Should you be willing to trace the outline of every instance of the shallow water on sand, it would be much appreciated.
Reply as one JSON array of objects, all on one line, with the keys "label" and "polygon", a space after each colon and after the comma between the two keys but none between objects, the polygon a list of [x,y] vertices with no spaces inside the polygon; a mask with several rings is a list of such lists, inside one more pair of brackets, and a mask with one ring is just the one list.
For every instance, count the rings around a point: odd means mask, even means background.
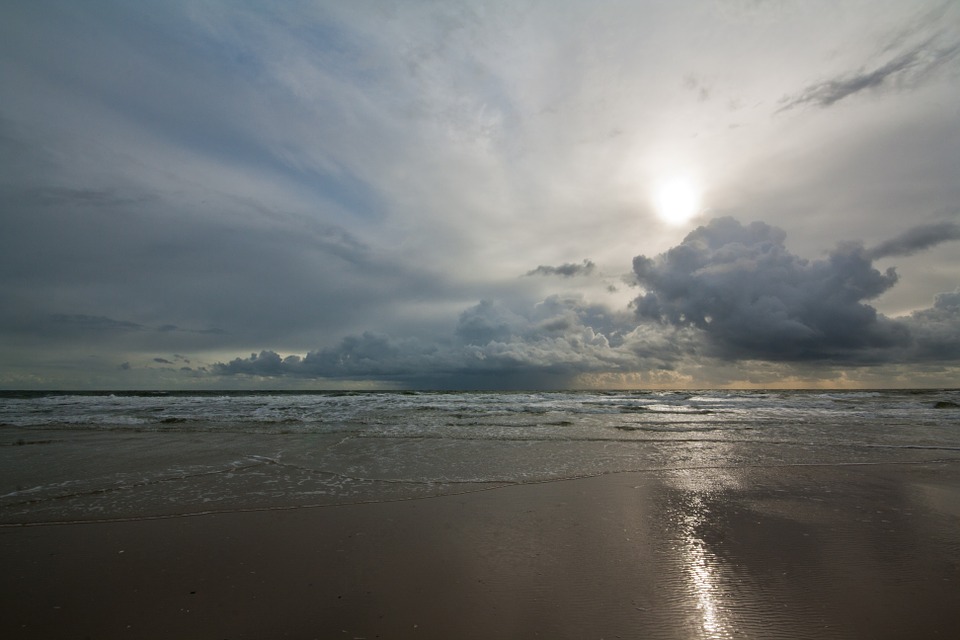
[{"label": "shallow water on sand", "polygon": [[960,621],[960,544],[957,533],[960,463],[938,463],[700,469],[612,474],[420,500],[148,520],[2,529],[0,595],[9,607],[0,624],[2,637],[227,637],[236,639],[273,637],[424,638],[636,638],[671,639],[780,638],[877,639],[952,637]]}]

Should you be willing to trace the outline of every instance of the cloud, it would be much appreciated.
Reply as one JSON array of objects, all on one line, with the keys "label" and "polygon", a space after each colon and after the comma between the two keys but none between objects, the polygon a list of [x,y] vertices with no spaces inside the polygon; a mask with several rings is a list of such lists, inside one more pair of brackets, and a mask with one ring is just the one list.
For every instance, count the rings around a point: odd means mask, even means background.
[{"label": "cloud", "polygon": [[729,359],[869,361],[877,351],[909,344],[908,328],[885,317],[863,301],[875,298],[896,284],[898,276],[892,268],[883,273],[873,268],[868,252],[858,243],[839,244],[824,260],[807,260],[790,253],[784,245],[785,232],[758,221],[745,226],[732,218],[718,218],[690,233],[681,244],[654,258],[638,256],[634,259],[634,274],[646,292],[635,300],[637,317],[670,325],[695,327],[703,332],[714,355]]},{"label": "cloud", "polygon": [[298,356],[291,356],[287,358],[287,366],[284,368],[284,360],[275,352],[268,350],[264,350],[259,353],[252,353],[249,358],[237,358],[227,363],[218,363],[214,365],[214,371],[221,375],[235,375],[240,374],[258,376],[269,376],[290,373],[300,364],[301,360]]},{"label": "cloud", "polygon": [[868,250],[866,255],[873,259],[894,256],[908,256],[930,248],[944,242],[960,239],[960,225],[950,222],[917,226]]},{"label": "cloud", "polygon": [[601,372],[631,372],[636,370],[669,371],[677,359],[691,350],[689,330],[637,325],[627,312],[615,312],[601,305],[588,304],[579,298],[554,296],[523,310],[512,310],[494,301],[483,301],[463,311],[451,336],[429,342],[411,338],[398,338],[369,332],[345,338],[335,347],[284,357],[270,349],[214,366],[211,373],[222,376],[253,376],[391,380],[410,386],[438,388],[570,388],[582,374]]},{"label": "cloud", "polygon": [[808,104],[824,108],[829,107],[847,98],[867,90],[885,88],[893,86],[907,86],[916,84],[937,68],[953,59],[960,53],[960,43],[954,43],[941,47],[935,46],[931,40],[899,55],[880,66],[868,71],[863,70],[810,85],[797,94],[783,99],[784,104],[778,111],[783,111]]},{"label": "cloud", "polygon": [[[750,10],[728,12],[730,3],[520,3],[480,9],[460,3],[405,3],[402,9],[346,3],[300,3],[288,8],[215,1],[202,3],[95,4],[14,3],[0,22],[0,67],[10,89],[0,103],[0,191],[5,232],[0,233],[0,381],[15,360],[23,375],[63,361],[63,379],[90,385],[82,368],[67,365],[63,353],[96,349],[112,366],[132,361],[135,372],[175,386],[177,377],[150,359],[182,352],[198,364],[222,359],[224,375],[385,377],[436,385],[551,376],[548,383],[581,373],[683,367],[717,346],[704,328],[638,317],[601,274],[626,272],[632,255],[659,255],[675,242],[675,231],[656,223],[647,195],[662,171],[697,172],[712,210],[762,218],[777,226],[803,225],[801,256],[843,237],[888,237],[905,212],[952,208],[957,197],[954,89],[956,7],[950,4],[935,19],[919,5],[886,0],[883,10],[820,3],[818,9],[798,12],[779,3],[749,3]],[[923,83],[924,89],[868,116],[855,108],[802,123],[770,117],[771,97],[817,107]],[[903,262],[912,281],[895,308],[916,309],[952,287],[958,259],[939,251],[932,262]],[[575,289],[591,301],[619,300],[616,311],[549,294]],[[913,323],[879,317],[876,326],[900,325],[919,337]],[[862,259],[875,259],[891,249],[869,244]],[[919,236],[901,244],[923,248]]]},{"label": "cloud", "polygon": [[937,295],[931,308],[914,312],[903,321],[910,328],[915,340],[910,359],[916,361],[947,361],[960,359],[960,288],[951,293],[942,293]]},{"label": "cloud", "polygon": [[226,363],[216,363],[212,368],[213,374],[223,376],[291,377],[339,379],[374,379],[378,380],[407,379],[449,373],[452,365],[448,354],[439,354],[435,347],[425,345],[416,339],[396,339],[385,335],[365,332],[360,335],[348,336],[334,347],[309,352],[305,356],[291,355],[284,357],[272,350],[265,350],[252,354],[247,358],[238,358]]},{"label": "cloud", "polygon": [[113,207],[133,205],[139,205],[156,200],[156,196],[149,194],[124,194],[115,189],[99,189],[55,187],[50,186],[46,187],[13,188],[5,190],[5,197],[21,206],[46,206],[67,205],[73,207]]},{"label": "cloud", "polygon": [[95,316],[80,314],[54,314],[49,317],[50,322],[67,328],[87,331],[112,332],[142,331],[148,329],[143,325],[129,321],[114,319],[102,316]]},{"label": "cloud", "polygon": [[222,329],[217,328],[201,329],[196,329],[182,328],[176,325],[170,324],[165,324],[155,328],[156,331],[165,333],[172,332],[178,332],[211,335],[225,335],[229,333]]},{"label": "cloud", "polygon": [[183,328],[172,324],[165,324],[154,327],[126,320],[119,320],[103,316],[97,316],[82,314],[50,314],[47,319],[50,324],[42,323],[44,330],[50,330],[50,325],[73,332],[78,331],[108,333],[146,332],[169,333],[173,332],[209,335],[223,335],[228,332],[218,328],[200,329]]},{"label": "cloud", "polygon": [[938,296],[933,307],[896,320],[886,317],[868,303],[899,282],[894,268],[881,272],[872,265],[874,257],[909,253],[932,245],[937,231],[941,242],[952,234],[952,225],[920,225],[870,250],[855,242],[840,243],[822,259],[808,261],[785,248],[785,231],[759,221],[745,225],[730,217],[716,219],[690,233],[679,245],[653,258],[638,255],[634,260],[635,283],[646,289],[633,303],[634,309],[620,311],[573,296],[551,296],[532,306],[512,306],[486,299],[464,310],[449,334],[433,336],[428,340],[369,332],[348,336],[337,345],[287,357],[269,349],[213,366],[212,375],[377,380],[424,388],[564,388],[591,377],[668,373],[734,360],[794,365],[808,372],[811,365],[856,366],[957,359],[960,353],[960,291]]},{"label": "cloud", "polygon": [[950,222],[916,226],[868,250],[859,243],[841,243],[820,260],[806,260],[786,249],[784,231],[758,221],[745,226],[732,218],[718,218],[690,233],[679,245],[653,258],[638,255],[633,262],[637,283],[647,290],[634,301],[637,317],[676,327],[695,327],[706,341],[704,353],[730,360],[750,359],[777,362],[828,361],[844,364],[898,363],[954,360],[960,357],[960,292],[937,294],[933,307],[897,319],[888,318],[866,303],[887,291],[899,281],[893,267],[881,273],[871,262],[882,257],[913,254],[947,241],[960,239],[960,227]]},{"label": "cloud", "polygon": [[541,265],[525,274],[527,276],[532,276],[537,275],[548,276],[557,275],[568,278],[576,276],[584,276],[589,275],[595,270],[595,264],[586,258],[581,264],[571,263],[565,263],[559,266],[549,266]]}]

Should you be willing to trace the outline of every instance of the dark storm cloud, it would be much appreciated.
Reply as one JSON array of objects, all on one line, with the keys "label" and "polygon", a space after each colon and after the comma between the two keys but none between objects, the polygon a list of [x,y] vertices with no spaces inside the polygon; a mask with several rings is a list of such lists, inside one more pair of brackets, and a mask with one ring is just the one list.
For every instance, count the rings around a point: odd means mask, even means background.
[{"label": "dark storm cloud", "polygon": [[784,97],[782,111],[809,104],[823,108],[829,107],[842,100],[866,90],[905,86],[917,83],[939,67],[956,57],[960,51],[960,43],[953,43],[940,47],[929,41],[897,56],[886,63],[869,71],[863,70],[810,85],[796,95]]},{"label": "dark storm cloud", "polygon": [[908,256],[930,248],[944,242],[960,239],[960,225],[950,222],[917,226],[903,233],[868,250],[867,255],[874,259],[893,256]]},{"label": "dark storm cloud", "polygon": [[823,260],[807,260],[790,253],[784,245],[785,232],[758,221],[745,226],[731,218],[719,218],[689,234],[681,244],[652,259],[641,255],[634,259],[634,275],[647,292],[635,300],[638,317],[676,326],[692,326],[702,331],[716,354],[730,359],[801,360],[869,360],[875,351],[906,346],[910,339],[906,327],[884,317],[863,301],[875,298],[897,283],[898,276],[892,268],[883,273],[872,267],[871,258],[861,245],[853,243],[841,244]]},{"label": "dark storm cloud", "polygon": [[689,234],[681,244],[656,257],[637,256],[634,260],[635,279],[647,291],[634,301],[638,317],[672,326],[697,328],[705,338],[710,353],[728,359],[752,359],[776,361],[826,360],[859,364],[955,359],[960,351],[960,294],[940,294],[933,307],[896,320],[887,318],[866,303],[893,287],[899,279],[893,267],[881,272],[872,266],[873,259],[896,255],[908,255],[946,241],[960,239],[957,225],[950,223],[917,226],[867,251],[860,243],[841,243],[822,260],[808,260],[792,254],[785,246],[785,232],[761,222],[744,225],[731,218],[719,218]]},{"label": "dark storm cloud", "polygon": [[933,307],[913,313],[903,321],[910,329],[915,338],[915,343],[912,358],[919,361],[947,361],[960,359],[960,288],[951,293],[942,293],[936,296]]},{"label": "dark storm cloud", "polygon": [[582,263],[565,263],[559,266],[550,266],[540,265],[535,269],[528,272],[524,275],[531,276],[537,275],[548,276],[557,275],[569,278],[569,277],[590,275],[595,270],[595,264],[586,258]]}]

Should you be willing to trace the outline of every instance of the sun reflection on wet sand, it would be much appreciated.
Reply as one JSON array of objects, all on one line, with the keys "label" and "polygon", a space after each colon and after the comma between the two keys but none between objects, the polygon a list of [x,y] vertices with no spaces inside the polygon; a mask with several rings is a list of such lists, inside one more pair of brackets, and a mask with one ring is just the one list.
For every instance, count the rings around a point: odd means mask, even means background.
[{"label": "sun reflection on wet sand", "polygon": [[732,631],[728,624],[718,596],[719,590],[714,573],[717,560],[706,548],[704,541],[694,534],[704,518],[702,499],[696,496],[690,506],[691,512],[685,516],[683,526],[683,552],[686,556],[685,561],[691,587],[697,600],[697,607],[702,618],[701,623],[707,638],[720,639],[732,637]]},{"label": "sun reflection on wet sand", "polygon": [[683,497],[677,506],[676,521],[678,525],[679,543],[678,548],[688,584],[688,591],[693,597],[698,619],[696,623],[702,630],[704,638],[721,640],[734,637],[737,631],[730,616],[730,611],[724,603],[725,586],[723,582],[724,569],[722,560],[711,551],[701,532],[710,525],[709,495],[715,492],[738,487],[739,479],[713,469],[709,478],[696,472],[688,472],[674,478],[673,484],[683,492]]}]

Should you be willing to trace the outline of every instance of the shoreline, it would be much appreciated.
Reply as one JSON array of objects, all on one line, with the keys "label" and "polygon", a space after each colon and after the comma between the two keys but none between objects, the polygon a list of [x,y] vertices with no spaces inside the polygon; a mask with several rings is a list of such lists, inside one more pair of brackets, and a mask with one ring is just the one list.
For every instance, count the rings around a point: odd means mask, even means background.
[{"label": "shoreline", "polygon": [[[237,514],[245,514],[325,509],[343,507],[399,503],[462,496],[523,486],[570,482],[617,475],[660,476],[678,473],[719,472],[730,470],[761,470],[774,471],[780,469],[807,468],[836,468],[870,466],[898,466],[905,465],[930,466],[960,464],[960,458],[943,458],[898,461],[800,462],[775,464],[678,466],[593,473],[574,476],[510,482],[480,482],[459,484],[476,484],[477,488],[460,491],[444,491],[434,494],[423,494],[398,497],[374,498],[351,501],[247,507],[230,507],[206,510],[156,513],[84,519],[0,521],[0,530],[34,527],[49,527],[81,525],[113,524]],[[393,484],[402,484],[407,481],[395,480],[381,481]],[[923,449],[955,451],[932,446]],[[36,502],[43,502],[47,499],[40,499]]]},{"label": "shoreline", "polygon": [[949,635],[960,625],[960,533],[960,466],[955,463],[868,464],[627,472],[388,502],[85,523],[3,527],[0,531],[4,571],[0,591],[6,610],[0,632],[9,638],[80,637],[357,638],[625,637],[672,638],[772,637],[870,638]]}]

